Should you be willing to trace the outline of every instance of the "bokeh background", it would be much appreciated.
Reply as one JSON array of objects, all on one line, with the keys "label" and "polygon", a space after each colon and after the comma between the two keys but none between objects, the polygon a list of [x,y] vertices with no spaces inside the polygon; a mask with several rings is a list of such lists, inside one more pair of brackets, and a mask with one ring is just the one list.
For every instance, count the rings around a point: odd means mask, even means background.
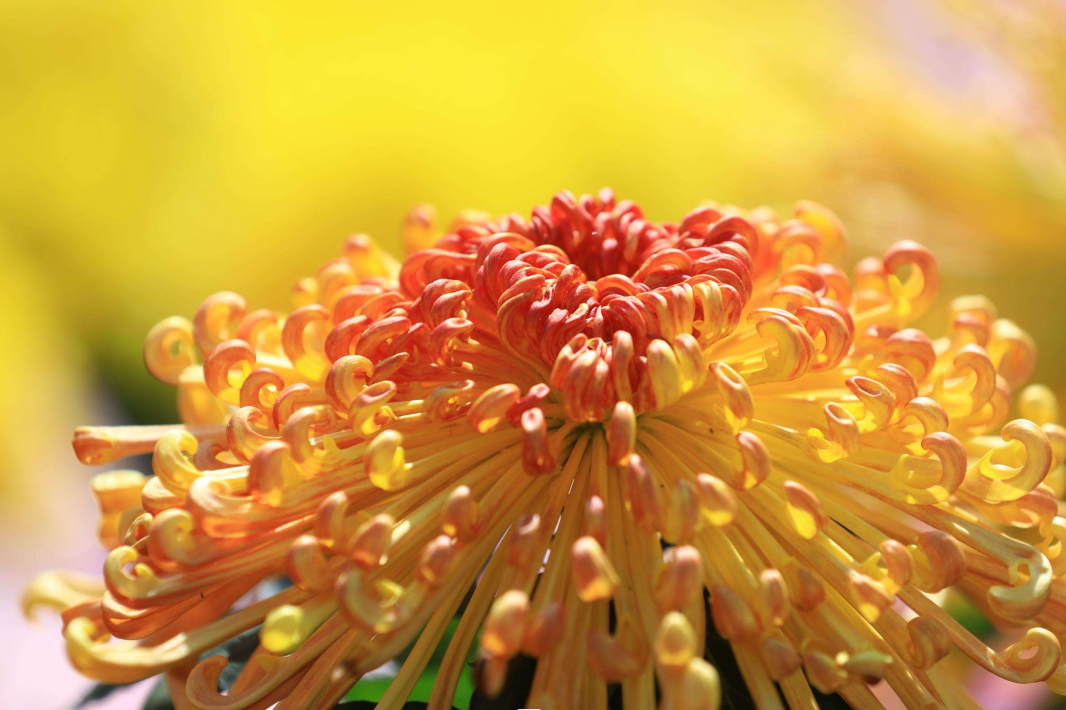
[{"label": "bokeh background", "polygon": [[[1038,340],[1041,356],[1036,378],[1066,395],[1066,4],[1060,0],[691,0],[680,2],[317,2],[311,3],[0,0],[0,536],[0,708],[68,708],[88,687],[63,662],[56,618],[29,627],[17,615],[18,592],[33,570],[55,566],[100,569],[88,480],[95,471],[77,466],[68,442],[77,423],[174,422],[173,393],[147,376],[140,359],[143,336],[164,315],[191,315],[204,295],[223,289],[237,290],[255,307],[285,308],[292,282],[334,254],[343,236],[361,230],[397,249],[402,218],[415,203],[433,202],[445,220],[464,207],[525,213],[563,187],[578,193],[610,184],[620,196],[638,200],[653,219],[677,219],[704,198],[786,211],[797,198],[815,199],[835,209],[851,230],[854,257],[876,254],[901,237],[922,241],[940,257],[945,296],[982,292]],[[992,684],[982,694],[989,707],[1041,707],[1041,691],[1001,698]],[[113,696],[110,707],[137,707],[145,689]],[[945,317],[943,308],[926,317],[935,331]]]}]

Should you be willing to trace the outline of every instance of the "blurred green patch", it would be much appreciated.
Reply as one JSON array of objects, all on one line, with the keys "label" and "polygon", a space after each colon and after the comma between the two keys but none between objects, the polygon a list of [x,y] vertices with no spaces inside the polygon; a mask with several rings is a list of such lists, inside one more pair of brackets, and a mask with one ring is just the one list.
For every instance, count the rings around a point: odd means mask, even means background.
[{"label": "blurred green patch", "polygon": [[995,629],[982,610],[976,606],[968,596],[958,593],[949,593],[943,603],[943,608],[957,621],[976,637],[984,640],[994,633]]}]

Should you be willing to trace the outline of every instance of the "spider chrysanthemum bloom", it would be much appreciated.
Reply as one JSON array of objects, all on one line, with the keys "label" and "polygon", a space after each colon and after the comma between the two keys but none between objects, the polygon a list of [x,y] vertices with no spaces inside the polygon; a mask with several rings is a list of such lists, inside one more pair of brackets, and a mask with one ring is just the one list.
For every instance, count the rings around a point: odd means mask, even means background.
[{"label": "spider chrysanthemum bloom", "polygon": [[[401,706],[465,598],[465,609],[439,669],[429,708],[449,708],[469,650],[477,646],[479,687],[490,696],[502,688],[510,660],[520,653],[537,659],[528,708],[606,708],[610,691],[628,708],[716,709],[722,688],[704,647],[713,630],[727,640],[757,706],[812,708],[813,690],[838,693],[855,707],[881,707],[868,685],[883,680],[908,707],[956,706],[965,694],[938,663],[953,646],[1003,679],[1066,689],[1059,639],[1066,638],[1066,558],[1060,546],[1065,527],[1055,492],[1066,447],[1054,397],[1043,387],[1023,389],[1036,356],[1031,340],[980,296],[952,301],[947,335],[935,340],[908,326],[933,303],[938,284],[937,264],[927,249],[908,241],[858,265],[852,281],[835,265],[846,256],[843,228],[827,209],[805,202],[784,222],[768,211],[704,205],[675,223],[656,224],[606,190],[595,197],[561,193],[529,218],[462,214],[447,235],[397,265],[364,237],[354,237],[313,277],[297,282],[293,312],[252,311],[232,292],[209,297],[191,320],[166,319],[148,335],[144,357],[151,374],[177,386],[182,426],[87,428],[75,432],[75,451],[88,464],[153,451],[153,478],[129,471],[100,474],[93,486],[104,513],[99,536],[112,547],[100,586],[59,574],[42,575],[27,599],[63,607],[68,654],[82,673],[104,681],[129,682],[164,671],[180,708],[331,708],[360,677],[416,642],[379,707]],[[961,590],[991,617],[1025,630],[1018,643],[990,650],[927,596],[951,587]],[[226,694],[217,689],[223,658],[198,659],[208,648],[262,623],[260,647]],[[294,586],[232,610],[234,603],[266,577],[286,573]],[[433,237],[429,211],[422,208],[407,221],[407,241],[425,244]]]}]

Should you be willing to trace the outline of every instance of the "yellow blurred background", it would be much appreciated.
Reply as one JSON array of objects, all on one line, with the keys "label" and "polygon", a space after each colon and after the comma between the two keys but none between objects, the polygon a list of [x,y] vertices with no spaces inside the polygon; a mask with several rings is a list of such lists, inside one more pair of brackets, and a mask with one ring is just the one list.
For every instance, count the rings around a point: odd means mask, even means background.
[{"label": "yellow blurred background", "polygon": [[[1012,4],[995,0],[689,0],[681,2],[400,3],[324,2],[311,3],[0,0],[0,412],[0,531],[4,536],[2,598],[7,616],[23,580],[35,568],[64,564],[98,568],[87,482],[92,470],[78,468],[68,443],[75,424],[174,421],[173,393],[148,377],[141,362],[141,343],[150,326],[168,314],[191,315],[205,295],[227,288],[247,296],[250,307],[286,308],[291,283],[331,256],[347,233],[364,230],[395,250],[402,216],[416,203],[433,202],[445,220],[464,207],[525,214],[564,187],[578,193],[609,185],[659,220],[677,219],[704,198],[786,211],[796,199],[816,199],[838,212],[852,232],[854,258],[877,253],[903,237],[931,246],[946,274],[942,298],[982,291],[1037,340],[1041,355],[1037,378],[1066,395],[1066,317],[1066,5],[1056,0]],[[79,693],[75,680],[60,673],[45,695],[12,695],[22,707],[58,707]],[[61,644],[52,627],[20,650],[22,662],[57,665]],[[0,693],[23,693],[5,657]],[[944,309],[927,317],[937,331]]]}]

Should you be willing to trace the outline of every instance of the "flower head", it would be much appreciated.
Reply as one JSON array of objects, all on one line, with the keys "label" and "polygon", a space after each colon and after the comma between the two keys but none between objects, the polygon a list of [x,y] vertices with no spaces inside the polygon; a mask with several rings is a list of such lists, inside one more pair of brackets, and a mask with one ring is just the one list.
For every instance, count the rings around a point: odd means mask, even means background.
[{"label": "flower head", "polygon": [[[404,239],[418,249],[398,265],[363,235],[347,240],[339,257],[296,285],[292,313],[250,310],[236,293],[215,293],[188,319],[167,318],[148,334],[144,359],[153,376],[177,386],[182,426],[83,428],[75,432],[74,450],[88,464],[152,451],[153,477],[127,471],[100,474],[92,485],[103,512],[99,536],[110,548],[101,585],[52,573],[37,580],[26,601],[62,607],[69,656],[82,673],[107,682],[128,682],[166,671],[173,694],[193,708],[330,708],[365,674],[416,642],[382,703],[389,708],[405,698],[466,598],[434,687],[430,708],[450,708],[459,672],[476,644],[479,686],[489,696],[501,690],[510,660],[520,653],[537,659],[528,705],[540,708],[606,708],[608,684],[620,684],[625,708],[717,708],[721,683],[704,650],[710,628],[729,643],[752,696],[763,708],[810,706],[815,690],[839,694],[856,707],[878,706],[867,685],[883,679],[908,707],[931,707],[964,691],[937,663],[954,647],[1002,678],[1066,689],[1059,641],[1066,636],[1066,570],[1059,502],[1066,438],[1050,391],[1026,385],[1036,358],[1032,341],[981,296],[953,300],[946,336],[934,339],[911,326],[937,296],[938,272],[934,256],[915,242],[898,242],[882,258],[859,261],[852,280],[836,265],[845,257],[846,235],[836,216],[816,204],[800,203],[791,219],[709,203],[666,225],[645,220],[641,208],[604,190],[594,197],[561,193],[529,218],[463,213],[439,239],[428,207],[411,213]],[[991,617],[1026,629],[1020,641],[1003,650],[990,650],[928,596],[951,586],[967,594]],[[222,641],[262,624],[259,649],[226,695],[216,689],[226,659],[199,656]],[[294,586],[234,608],[261,579],[287,573]]]}]

